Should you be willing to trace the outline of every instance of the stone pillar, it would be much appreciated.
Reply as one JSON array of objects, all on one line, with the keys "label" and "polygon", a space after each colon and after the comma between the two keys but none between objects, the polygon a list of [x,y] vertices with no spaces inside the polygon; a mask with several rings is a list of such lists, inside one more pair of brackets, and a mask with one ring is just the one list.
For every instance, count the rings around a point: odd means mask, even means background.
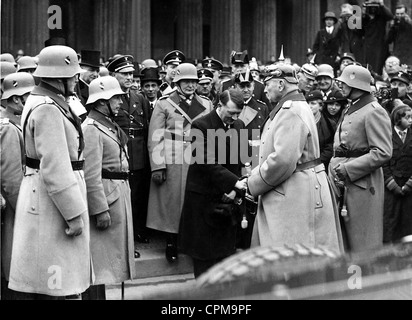
[{"label": "stone pillar", "polygon": [[304,1],[298,0],[292,0],[293,4],[293,17],[291,23],[293,32],[291,35],[291,43],[285,52],[285,56],[290,56],[293,61],[301,65],[305,61],[307,49],[312,47],[317,33],[320,29],[321,23],[320,0],[308,0]]},{"label": "stone pillar", "polygon": [[130,46],[131,52],[134,56],[135,60],[139,62],[143,61],[144,59],[151,58],[151,12],[150,5],[151,1],[143,0],[132,0],[132,6],[130,24],[131,31],[130,36]]},{"label": "stone pillar", "polygon": [[176,49],[180,50],[185,54],[186,58],[199,59],[203,59],[203,30],[202,7],[202,0],[179,0],[177,3],[177,18],[176,25],[177,23],[176,38]]},{"label": "stone pillar", "polygon": [[[277,37],[276,19],[277,9],[277,0],[255,0],[254,3],[255,8],[253,16],[253,27],[252,46],[251,50],[256,57],[257,60],[260,60],[264,63],[269,60],[271,55],[276,55],[278,51],[276,39]],[[249,8],[245,8],[243,10],[247,9]]]},{"label": "stone pillar", "polygon": [[23,49],[26,55],[34,56],[38,54],[44,46],[44,41],[49,38],[49,31],[47,22],[49,17],[48,12],[49,0],[1,0],[1,51],[11,53],[15,56],[18,49]]},{"label": "stone pillar", "polygon": [[210,55],[224,63],[230,64],[230,54],[233,50],[238,51],[244,50],[240,47],[241,45],[241,0],[211,0],[211,42]]}]

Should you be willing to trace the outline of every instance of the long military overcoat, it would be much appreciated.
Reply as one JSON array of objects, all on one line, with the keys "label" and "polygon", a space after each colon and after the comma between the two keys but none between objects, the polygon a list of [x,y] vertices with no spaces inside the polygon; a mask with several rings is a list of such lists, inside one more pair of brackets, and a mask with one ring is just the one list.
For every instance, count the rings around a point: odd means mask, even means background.
[{"label": "long military overcoat", "polygon": [[[128,137],[109,119],[92,109],[82,126],[85,139],[85,173],[90,221],[91,252],[95,279],[94,284],[111,284],[120,283],[133,278],[135,273],[133,229],[131,205],[131,196],[129,184],[127,180],[108,179],[102,178],[102,170],[113,172],[128,172],[129,165],[125,145]],[[95,215],[106,211],[110,212],[111,226],[104,230],[97,229]],[[122,140],[120,135],[125,136]]]},{"label": "long military overcoat", "polygon": [[334,201],[323,164],[297,171],[297,166],[319,158],[320,153],[317,130],[313,115],[303,95],[295,91],[286,95],[271,112],[262,132],[259,167],[254,168],[248,184],[252,194],[259,197],[258,209],[252,237],[252,246],[278,246],[302,244],[309,246],[324,246],[339,253],[342,249],[340,227],[337,216],[337,207]]},{"label": "long military overcoat", "polygon": [[333,169],[339,164],[343,164],[349,176],[345,183],[347,188],[347,209],[349,213],[349,219],[345,224],[349,247],[350,251],[360,251],[378,247],[382,245],[383,239],[384,182],[382,166],[385,162],[389,161],[392,155],[392,132],[390,119],[386,111],[379,104],[373,96],[367,94],[345,110],[342,122],[338,126],[334,138],[334,151],[343,144],[350,150],[365,150],[367,154],[357,157],[332,157],[329,167],[329,174],[332,180],[337,178]]},{"label": "long military overcoat", "polygon": [[8,280],[9,276],[13,235],[15,212],[20,186],[23,176],[23,141],[19,117],[6,111],[2,111],[0,119],[0,157],[1,169],[0,173],[1,189],[1,193],[6,202],[6,206],[1,218],[1,260],[3,276]]},{"label": "long military overcoat", "polygon": [[178,233],[180,218],[184,200],[187,174],[191,157],[191,145],[189,141],[185,141],[190,135],[191,123],[195,120],[209,113],[213,108],[211,101],[202,97],[195,95],[190,107],[186,105],[176,91],[169,96],[160,98],[155,106],[149,128],[149,138],[148,143],[152,173],[153,172],[160,169],[166,169],[167,179],[161,185],[157,185],[152,182],[150,188],[147,222],[147,227],[157,230],[172,233]]},{"label": "long military overcoat", "polygon": [[[23,178],[17,203],[9,285],[10,289],[21,292],[36,293],[54,296],[64,296],[82,293],[91,285],[92,273],[90,253],[89,220],[87,207],[86,188],[83,170],[73,170],[71,162],[83,159],[81,147],[81,132],[74,126],[72,113],[61,95],[41,82],[39,86],[34,88],[26,103],[22,117],[22,128],[29,111],[31,110],[25,130],[25,151],[27,156],[40,161],[40,169],[35,169],[27,167]],[[65,231],[69,225],[65,222],[79,216],[83,219],[84,227],[82,234],[75,237],[67,235]]]}]

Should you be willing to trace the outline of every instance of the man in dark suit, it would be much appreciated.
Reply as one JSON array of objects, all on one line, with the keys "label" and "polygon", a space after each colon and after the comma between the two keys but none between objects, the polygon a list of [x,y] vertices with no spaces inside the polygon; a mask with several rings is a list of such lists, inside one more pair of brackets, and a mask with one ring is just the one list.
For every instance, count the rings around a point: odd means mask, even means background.
[{"label": "man in dark suit", "polygon": [[[234,81],[236,74],[246,72],[247,69],[250,69],[249,64],[249,59],[247,50],[241,52],[237,52],[233,51],[231,55],[232,73],[232,78],[221,82],[221,92],[222,92],[230,88],[235,88],[235,81]],[[255,82],[255,86],[253,94],[256,99],[262,101],[270,106],[270,103],[264,91],[265,87],[263,83],[257,80]]]},{"label": "man in dark suit", "polygon": [[[130,90],[133,82],[133,74],[134,68],[133,61],[133,57],[129,55],[120,55],[109,63],[107,67],[109,71],[118,81],[122,90],[127,93],[122,98],[123,102],[115,120],[126,134],[129,138],[127,146],[128,150],[130,175],[129,180],[131,191],[132,206],[134,230],[134,237],[137,242],[145,243],[149,243],[146,227],[147,208],[151,174],[147,145],[148,137],[148,127],[150,119],[150,109],[148,100],[142,95]],[[135,252],[136,257],[140,256],[138,252]]]},{"label": "man in dark suit", "polygon": [[[229,89],[221,94],[220,102],[217,108],[205,116],[193,122],[192,127],[192,133],[195,138],[192,148],[192,152],[194,163],[190,165],[187,179],[186,190],[179,231],[179,246],[182,251],[192,257],[195,277],[197,277],[215,264],[232,254],[236,252],[236,239],[237,225],[240,221],[244,208],[235,204],[239,191],[246,189],[246,179],[240,181],[241,169],[241,163],[239,157],[242,141],[240,133],[245,127],[243,122],[238,118],[243,108],[243,95],[237,89]],[[247,151],[247,139],[243,142]]]},{"label": "man in dark suit", "polygon": [[100,64],[100,60],[101,52],[92,50],[81,50],[81,59],[79,63],[82,69],[87,71],[81,74],[79,80],[76,90],[78,97],[84,106],[85,106],[89,96],[89,85],[91,81],[95,79],[99,76]]},{"label": "man in dark suit", "polygon": [[325,24],[325,28],[322,29],[317,33],[315,41],[313,45],[313,51],[316,55],[315,60],[315,64],[328,64],[334,67],[338,60],[338,56],[341,43],[342,31],[340,25],[336,16],[333,12],[326,12],[323,20]]}]

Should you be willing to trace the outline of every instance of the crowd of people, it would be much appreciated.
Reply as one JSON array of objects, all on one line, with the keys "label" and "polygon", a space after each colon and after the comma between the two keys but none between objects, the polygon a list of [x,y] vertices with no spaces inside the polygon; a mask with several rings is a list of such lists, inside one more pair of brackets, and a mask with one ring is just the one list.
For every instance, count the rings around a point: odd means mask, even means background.
[{"label": "crowd of people", "polygon": [[[257,246],[321,246],[339,253],[361,251],[400,241],[412,233],[412,132],[412,97],[409,52],[402,51],[403,33],[412,24],[404,6],[398,6],[388,35],[380,47],[375,41],[373,50],[368,47],[369,28],[360,31],[345,28],[345,12],[350,12],[350,5],[344,4],[340,20],[331,12],[324,14],[325,29],[319,31],[312,49],[308,50],[307,61],[299,67],[282,53],[276,61],[263,65],[246,51],[232,51],[229,66],[209,56],[194,62],[178,49],[166,53],[160,65],[151,57],[138,63],[131,54],[116,54],[105,61],[99,50],[75,50],[58,39],[49,39],[37,57],[1,53],[1,104],[2,284],[2,297],[8,299],[59,299],[78,294],[84,299],[105,299],[105,285],[132,280],[136,274],[134,259],[140,259],[139,243],[149,243],[154,230],[165,235],[165,257],[169,263],[176,263],[181,252],[192,257],[195,278],[215,264],[238,251]],[[388,23],[393,16],[380,0],[365,8],[365,25],[378,32],[377,22]],[[395,43],[392,54],[377,52],[391,42]]]}]

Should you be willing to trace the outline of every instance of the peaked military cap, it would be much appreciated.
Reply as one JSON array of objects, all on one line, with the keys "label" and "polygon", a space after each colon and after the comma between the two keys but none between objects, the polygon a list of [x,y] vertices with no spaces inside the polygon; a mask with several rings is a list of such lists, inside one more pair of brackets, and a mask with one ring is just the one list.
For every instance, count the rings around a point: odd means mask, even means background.
[{"label": "peaked military cap", "polygon": [[220,75],[219,78],[228,77],[230,77],[232,73],[232,71],[231,67],[224,66]]},{"label": "peaked military cap", "polygon": [[180,51],[178,50],[174,50],[165,55],[165,56],[163,59],[163,65],[172,64],[178,65],[184,62],[186,58],[184,54]]},{"label": "peaked military cap", "polygon": [[402,82],[408,85],[409,85],[411,80],[409,76],[406,72],[400,71],[395,76],[390,79],[390,82],[397,80]]},{"label": "peaked military cap", "polygon": [[133,65],[134,60],[133,56],[129,55],[119,55],[119,56],[115,58],[107,65],[107,69],[111,72],[117,72],[126,73],[135,71],[134,64]]},{"label": "peaked military cap", "polygon": [[232,51],[231,58],[231,62],[233,65],[240,64],[249,64],[249,62],[248,51],[246,50],[242,52],[240,52]]},{"label": "peaked military cap", "polygon": [[283,79],[290,83],[295,84],[299,83],[298,82],[298,81],[295,68],[292,66],[285,64],[278,64],[274,66],[274,68],[266,72],[266,78],[264,79],[264,83],[273,79]]},{"label": "peaked military cap", "polygon": [[343,54],[340,59],[341,59],[341,61],[345,59],[348,59],[354,62],[356,62],[355,57],[352,53],[346,52],[344,53]]},{"label": "peaked military cap", "polygon": [[213,73],[209,70],[205,68],[201,68],[203,69],[199,69],[197,72],[199,80],[199,83],[202,83],[206,81],[212,81],[214,77]]},{"label": "peaked military cap", "polygon": [[100,51],[92,50],[81,50],[81,60],[79,63],[82,67],[82,65],[91,67],[95,68],[99,68],[100,66],[100,59],[101,53]]},{"label": "peaked military cap", "polygon": [[222,71],[223,69],[223,64],[219,61],[213,58],[204,58],[206,59],[202,60],[202,67],[205,68],[211,69],[219,71]]}]

